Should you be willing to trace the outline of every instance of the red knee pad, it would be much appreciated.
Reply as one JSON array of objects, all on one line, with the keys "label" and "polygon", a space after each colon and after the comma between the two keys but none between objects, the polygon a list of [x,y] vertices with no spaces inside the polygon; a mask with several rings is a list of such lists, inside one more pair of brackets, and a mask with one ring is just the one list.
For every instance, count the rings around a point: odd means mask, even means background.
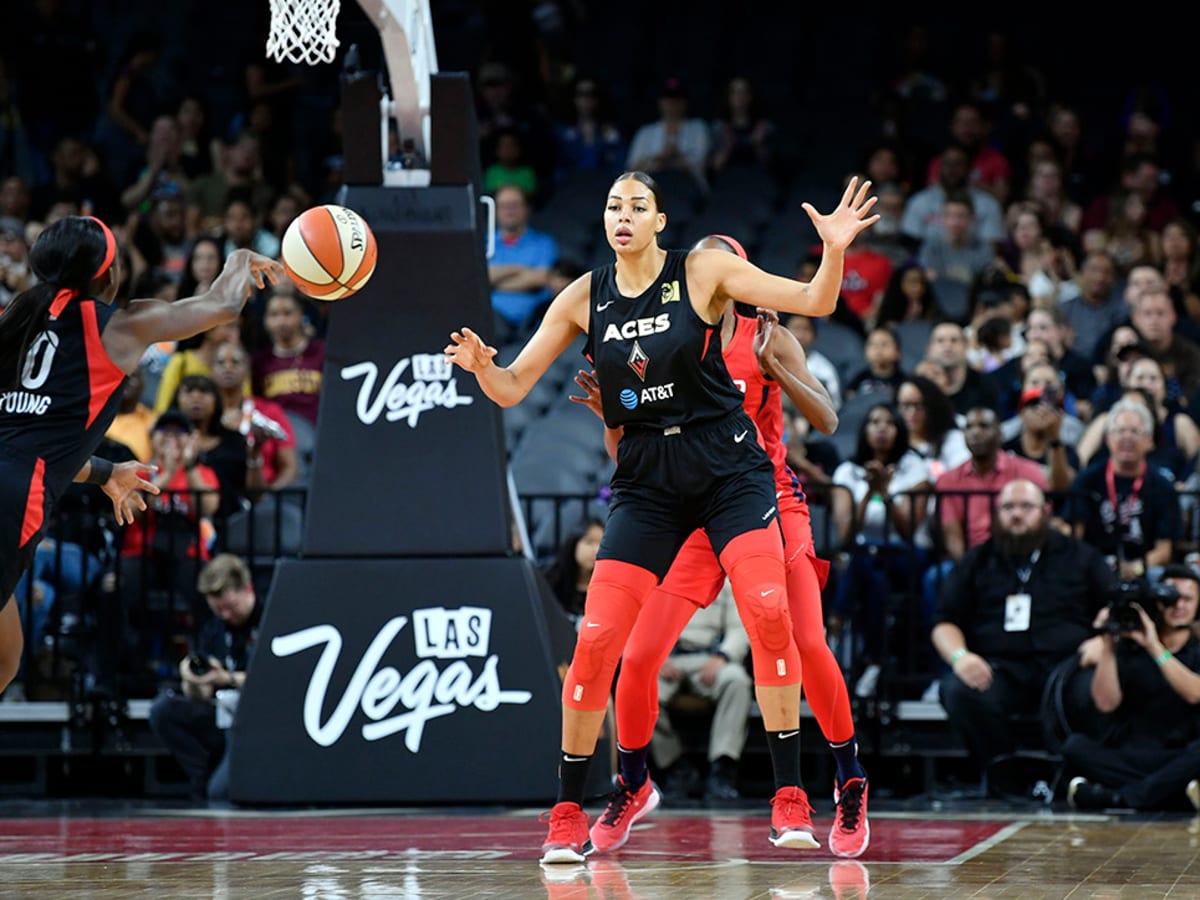
[{"label": "red knee pad", "polygon": [[767,686],[791,685],[800,682],[800,662],[792,631],[793,626],[788,610],[785,569],[781,537],[777,528],[769,527],[741,535],[729,542],[720,556],[722,565],[728,574],[736,603],[750,642],[756,684]]},{"label": "red knee pad", "polygon": [[615,560],[598,560],[588,587],[584,618],[580,623],[574,654],[564,682],[562,700],[565,706],[586,711],[602,710],[607,706],[614,673],[628,637],[644,601],[657,583],[657,576],[643,568]]}]

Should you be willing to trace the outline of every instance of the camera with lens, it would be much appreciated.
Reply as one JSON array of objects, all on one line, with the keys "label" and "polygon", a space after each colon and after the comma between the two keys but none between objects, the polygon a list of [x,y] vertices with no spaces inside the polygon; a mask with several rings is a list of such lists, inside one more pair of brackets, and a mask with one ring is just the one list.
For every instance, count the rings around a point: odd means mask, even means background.
[{"label": "camera with lens", "polygon": [[1109,633],[1118,634],[1143,630],[1141,619],[1134,604],[1139,605],[1156,624],[1160,624],[1160,605],[1169,606],[1179,599],[1181,592],[1173,585],[1166,582],[1151,583],[1143,578],[1132,581],[1122,582],[1107,592],[1105,597],[1108,614],[1104,627]]}]

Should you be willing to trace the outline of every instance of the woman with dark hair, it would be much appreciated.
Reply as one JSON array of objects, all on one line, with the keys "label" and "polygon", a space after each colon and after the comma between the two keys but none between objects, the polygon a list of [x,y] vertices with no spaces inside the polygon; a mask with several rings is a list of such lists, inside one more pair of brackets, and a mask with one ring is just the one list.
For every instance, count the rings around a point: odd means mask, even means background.
[{"label": "woman with dark hair", "polygon": [[668,223],[657,182],[643,171],[619,175],[606,193],[603,223],[617,261],[582,276],[558,293],[528,343],[507,368],[495,364],[496,351],[469,328],[454,331],[444,351],[450,361],[475,375],[484,394],[503,407],[518,404],[550,366],[580,335],[586,336],[585,354],[594,367],[606,427],[624,429],[618,448],[609,515],[571,665],[564,680],[559,789],[541,859],[543,863],[580,863],[592,850],[588,815],[582,808],[591,758],[603,723],[614,672],[638,614],[691,533],[702,526],[728,577],[751,643],[758,699],[776,779],[770,839],[776,847],[815,847],[808,796],[800,786],[799,741],[800,668],[787,605],[785,562],[773,464],[754,436],[757,428],[742,408],[743,396],[728,374],[720,349],[721,320],[732,297],[753,297],[758,305],[783,312],[825,316],[836,308],[846,249],[856,235],[876,221],[868,184],[852,177],[835,211],[823,216],[810,204],[803,205],[824,245],[821,264],[809,283],[770,274],[730,252],[662,250],[657,239]]},{"label": "woman with dark hair", "polygon": [[577,629],[585,611],[586,592],[594,570],[597,552],[604,533],[604,523],[593,517],[568,534],[559,547],[554,558],[545,570],[544,575],[559,603]]},{"label": "woman with dark hair", "polygon": [[896,266],[893,272],[880,302],[874,327],[892,326],[901,323],[915,320],[933,322],[940,316],[934,288],[922,267],[914,261]]},{"label": "woman with dark hair", "polygon": [[210,467],[217,475],[220,485],[220,504],[217,511],[217,516],[226,517],[240,508],[240,501],[246,495],[247,479],[247,445],[245,437],[238,431],[226,427],[222,422],[224,410],[219,388],[213,378],[206,375],[188,375],[180,380],[173,404],[189,418],[196,432],[196,461]]},{"label": "woman with dark hair", "polygon": [[941,473],[966,461],[970,456],[962,431],[957,427],[955,413],[951,402],[939,386],[925,376],[911,375],[901,383],[896,393],[896,407],[907,428],[910,448],[929,463],[931,479],[935,481]]},{"label": "woman with dark hair", "polygon": [[45,228],[31,250],[30,261],[40,283],[17,296],[0,318],[0,545],[0,691],[15,676],[23,648],[21,623],[11,595],[42,537],[51,510],[72,480],[100,484],[113,501],[118,525],[132,519],[134,509],[146,509],[138,490],[158,491],[142,474],[150,471],[138,461],[116,465],[92,456],[117,412],[126,375],[136,368],[146,347],[156,341],[181,339],[236,317],[255,284],[284,277],[281,264],[244,250],[232,257],[207,294],[175,301],[141,300],[114,302],[122,279],[114,234],[101,221],[90,217],[67,217]]},{"label": "woman with dark hair", "polygon": [[839,579],[827,627],[832,634],[839,634],[845,618],[853,618],[862,641],[862,653],[855,663],[860,675],[854,691],[859,696],[873,696],[883,658],[884,610],[893,587],[910,587],[918,583],[930,548],[925,527],[928,505],[925,494],[933,484],[927,461],[910,448],[907,427],[902,417],[890,406],[882,403],[871,407],[860,429],[855,454],[834,471],[833,518],[842,544],[851,548],[851,561]]}]

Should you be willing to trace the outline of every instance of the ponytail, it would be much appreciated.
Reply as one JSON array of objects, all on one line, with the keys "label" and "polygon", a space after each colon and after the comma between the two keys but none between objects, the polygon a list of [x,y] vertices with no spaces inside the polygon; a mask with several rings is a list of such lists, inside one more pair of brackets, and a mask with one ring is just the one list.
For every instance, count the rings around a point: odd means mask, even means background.
[{"label": "ponytail", "polygon": [[86,292],[92,282],[110,268],[116,251],[115,239],[107,227],[96,218],[73,216],[56,221],[42,232],[30,250],[30,265],[40,281],[37,285],[17,295],[0,316],[0,391],[16,388],[21,366],[30,343],[51,317],[59,315],[68,302]]}]

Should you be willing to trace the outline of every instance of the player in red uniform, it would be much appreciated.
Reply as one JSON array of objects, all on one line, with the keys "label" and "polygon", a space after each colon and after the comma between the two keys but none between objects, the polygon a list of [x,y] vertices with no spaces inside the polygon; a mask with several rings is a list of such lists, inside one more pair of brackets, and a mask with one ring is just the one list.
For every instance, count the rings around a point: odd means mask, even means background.
[{"label": "player in red uniform", "polygon": [[[758,439],[774,463],[779,516],[785,539],[788,604],[804,678],[804,693],[837,761],[836,815],[829,843],[836,856],[857,857],[869,845],[866,774],[858,763],[854,727],[844,677],[824,638],[821,595],[829,564],[815,557],[808,506],[798,479],[787,465],[781,393],[786,392],[801,413],[825,434],[837,428],[837,415],[828,392],[807,368],[803,349],[787,329],[779,329],[773,311],[759,311],[757,323],[732,304],[726,310],[721,326],[722,351],[729,375],[744,394],[743,407],[758,429]],[[620,777],[607,808],[591,829],[591,841],[598,851],[617,849],[626,842],[633,824],[656,807],[660,798],[646,771],[649,745],[658,711],[657,675],[695,609],[712,603],[727,578],[702,530],[696,531],[684,544],[663,581],[646,603],[624,648],[616,698]],[[735,238],[712,234],[696,244],[695,250],[715,249],[747,256]],[[593,376],[582,370],[576,380],[587,396],[570,398],[586,404],[600,415],[599,393]],[[615,453],[620,429],[607,429],[606,444]]]},{"label": "player in red uniform", "polygon": [[279,263],[244,249],[234,252],[207,293],[169,303],[159,300],[115,301],[121,277],[116,240],[109,227],[93,217],[71,216],[47,226],[30,250],[30,261],[39,283],[15,297],[0,318],[0,692],[15,678],[23,648],[23,636],[13,592],[41,540],[48,514],[71,481],[98,483],[113,500],[118,524],[131,519],[133,507],[146,508],[137,490],[159,491],[142,476],[153,470],[139,463],[117,464],[91,456],[115,416],[126,375],[136,369],[146,346],[161,341],[183,339],[234,319],[254,288],[284,277]]}]

